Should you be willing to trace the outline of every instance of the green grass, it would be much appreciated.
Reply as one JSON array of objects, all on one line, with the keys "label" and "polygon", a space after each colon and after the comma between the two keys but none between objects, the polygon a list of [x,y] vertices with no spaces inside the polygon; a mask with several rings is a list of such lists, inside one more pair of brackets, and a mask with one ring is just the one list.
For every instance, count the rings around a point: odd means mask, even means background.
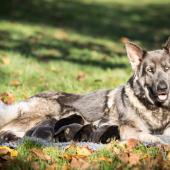
[{"label": "green grass", "polygon": [[[130,69],[127,64],[127,58],[124,56],[119,56],[115,54],[112,48],[116,48],[114,42],[108,40],[94,39],[89,36],[84,36],[71,31],[66,31],[61,29],[48,27],[43,28],[40,26],[30,26],[29,24],[13,23],[6,21],[1,21],[0,36],[4,29],[10,36],[10,41],[5,37],[1,44],[6,47],[0,51],[1,58],[7,58],[10,60],[10,64],[5,64],[1,61],[0,73],[2,75],[0,88],[0,92],[11,91],[19,100],[26,96],[30,96],[38,92],[46,90],[52,90],[72,92],[76,93],[92,91],[101,88],[113,88],[126,81],[130,73]],[[14,80],[19,81],[20,85],[19,86],[11,85]],[[83,74],[84,76],[81,81],[77,80],[78,74]],[[102,48],[110,52],[110,54],[106,54],[102,52]],[[65,38],[64,41],[57,38]],[[1,36],[5,35],[3,32]],[[46,30],[44,34],[44,29]]]},{"label": "green grass", "polygon": [[[102,88],[113,88],[126,82],[131,74],[131,70],[127,60],[122,39],[127,37],[151,48],[158,47],[161,43],[168,35],[170,26],[168,17],[169,11],[169,4],[167,0],[159,1],[154,1],[150,0],[137,3],[133,0],[128,1],[122,0],[107,1],[97,0],[75,0],[72,2],[67,0],[57,1],[38,1],[27,1],[23,3],[15,2],[11,5],[5,1],[1,4],[2,14],[0,18],[0,59],[9,58],[10,64],[4,64],[1,60],[0,65],[0,92],[11,92],[16,96],[16,100],[22,99],[30,96],[42,91],[53,90],[80,93],[85,93]],[[18,86],[12,84],[13,80],[19,82]],[[83,74],[83,78],[77,79],[77,78]],[[159,17],[159,22],[155,19]]]},{"label": "green grass", "polygon": [[[159,47],[170,34],[169,10],[170,6],[169,0],[145,0],[138,2],[135,0],[45,0],[33,0],[25,1],[21,3],[20,0],[8,1],[2,0],[0,8],[0,93],[6,92],[10,92],[14,94],[16,101],[21,100],[42,91],[62,91],[74,93],[86,93],[103,88],[114,88],[126,82],[131,74],[131,69],[127,59],[123,42],[127,38],[132,40],[150,49]],[[97,154],[106,155],[113,160],[114,164],[108,165],[102,164],[101,169],[108,169],[117,165],[117,158],[108,151],[103,151]],[[30,166],[29,161],[26,164],[21,161],[29,154],[29,149],[25,146],[18,149],[21,155],[18,161],[24,166]],[[135,152],[146,151],[153,155],[157,154],[157,150],[144,148],[137,148]],[[59,152],[47,151],[51,154],[58,158]],[[43,170],[46,165],[40,162]],[[57,163],[63,164],[64,160],[61,160]],[[19,169],[17,166],[12,169]]]},{"label": "green grass", "polygon": [[[169,157],[167,156],[170,151],[166,146],[159,147],[153,146],[147,147],[142,144],[137,145],[137,146],[130,149],[129,150],[128,145],[123,144],[113,141],[108,145],[102,148],[101,149],[83,157],[76,152],[78,147],[73,145],[69,148],[65,150],[54,147],[44,147],[36,143],[31,142],[27,139],[18,149],[18,156],[15,158],[7,161],[3,164],[5,169],[14,170],[18,170],[22,169],[27,170],[34,170],[34,164],[36,164],[36,168],[43,170],[50,169],[50,165],[56,165],[56,170],[71,169],[75,169],[70,167],[73,165],[71,161],[74,158],[86,160],[88,162],[89,170],[100,169],[104,170],[117,169],[127,170],[140,169],[165,169],[169,167],[170,163]],[[32,150],[38,149],[40,152],[40,156],[34,155]],[[136,156],[140,156],[136,163],[132,163]],[[42,153],[50,158],[44,160],[41,153]]]}]

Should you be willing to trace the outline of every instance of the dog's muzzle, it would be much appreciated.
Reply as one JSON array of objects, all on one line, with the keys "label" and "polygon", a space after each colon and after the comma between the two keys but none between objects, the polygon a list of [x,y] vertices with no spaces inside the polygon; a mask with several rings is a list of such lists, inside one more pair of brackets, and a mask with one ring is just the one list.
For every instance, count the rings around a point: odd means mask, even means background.
[{"label": "dog's muzzle", "polygon": [[157,98],[159,102],[163,102],[167,100],[168,96],[168,89],[169,89],[168,85],[165,81],[161,80],[162,81],[158,82],[156,89],[156,94],[157,92],[156,96],[157,94]]}]

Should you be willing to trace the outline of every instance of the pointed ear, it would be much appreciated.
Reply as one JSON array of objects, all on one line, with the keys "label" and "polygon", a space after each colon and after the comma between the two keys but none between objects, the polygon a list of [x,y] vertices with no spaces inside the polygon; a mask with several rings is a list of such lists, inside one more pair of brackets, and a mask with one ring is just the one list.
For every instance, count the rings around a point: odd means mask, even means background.
[{"label": "pointed ear", "polygon": [[135,72],[137,69],[137,68],[140,64],[146,52],[146,50],[145,52],[142,48],[131,42],[127,42],[125,45],[127,53],[127,55],[132,66],[132,68]]},{"label": "pointed ear", "polygon": [[166,52],[170,53],[170,36],[169,36],[166,42],[163,46],[163,47],[166,51]]}]

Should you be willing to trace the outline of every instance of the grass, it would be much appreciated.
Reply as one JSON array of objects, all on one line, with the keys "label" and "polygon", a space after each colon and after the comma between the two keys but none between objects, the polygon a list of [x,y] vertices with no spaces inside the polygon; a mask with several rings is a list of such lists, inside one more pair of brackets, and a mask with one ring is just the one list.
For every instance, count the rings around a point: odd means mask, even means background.
[{"label": "grass", "polygon": [[[84,36],[71,31],[48,27],[34,26],[27,24],[16,23],[5,21],[1,21],[0,24],[3,29],[10,35],[10,40],[6,36],[1,44],[6,47],[0,51],[1,59],[1,64],[0,73],[2,74],[0,90],[1,92],[6,91],[10,91],[15,95],[17,99],[21,99],[26,96],[31,96],[38,92],[46,90],[53,90],[79,93],[91,91],[101,88],[113,88],[126,81],[128,76],[130,73],[130,69],[127,65],[127,57],[115,55],[112,49],[115,45],[114,42],[100,39],[94,39],[89,36]],[[11,62],[8,64],[4,64],[3,62],[7,57]],[[19,86],[11,85],[13,81],[19,81]],[[105,54],[102,50],[102,48],[109,52],[111,54]],[[0,30],[0,35],[5,36],[2,30]],[[44,34],[43,28],[46,30]],[[115,74],[112,73],[114,69]]]},{"label": "grass", "polygon": [[[143,1],[139,4],[132,0],[128,1],[106,0],[108,1],[96,0],[75,0],[72,2],[67,0],[57,1],[37,1],[27,1],[23,3],[19,3],[19,1],[14,1],[11,5],[5,1],[1,4],[0,31],[0,73],[1,77],[0,82],[0,92],[11,92],[16,96],[16,100],[23,99],[42,91],[47,90],[53,90],[80,93],[85,93],[102,88],[113,88],[126,82],[131,74],[131,70],[126,56],[123,43],[124,39],[129,38],[143,45],[153,48],[158,47],[169,34],[169,23],[168,19],[169,13],[169,4],[167,0],[159,1]],[[8,64],[4,64],[3,60],[9,60]],[[159,22],[153,18],[159,18]],[[158,12],[162,9],[165,9],[161,12]]]},{"label": "grass", "polygon": [[[83,155],[77,152],[79,150],[83,148],[77,146],[71,145],[66,149],[59,149],[56,147],[43,147],[42,145],[32,142],[27,139],[23,144],[18,147],[18,154],[17,158],[9,159],[2,164],[4,169],[17,170],[21,169],[28,170],[53,170],[55,169],[60,170],[64,170],[75,169],[74,166],[81,167],[77,169],[84,169],[85,165],[88,166],[88,170],[95,170],[101,169],[105,170],[116,169],[128,170],[137,169],[169,169],[170,161],[169,155],[170,151],[169,147],[165,145],[160,147],[152,146],[148,147],[141,144],[131,147],[131,145],[118,143],[117,141],[113,141],[101,149],[90,154],[84,151],[85,154]],[[77,160],[77,162],[73,162],[73,159]]]},{"label": "grass", "polygon": [[[74,93],[86,93],[103,88],[114,88],[126,82],[131,74],[131,69],[127,59],[123,43],[127,38],[151,49],[159,47],[170,34],[169,10],[170,6],[169,0],[144,0],[138,3],[134,0],[76,0],[72,1],[68,0],[33,0],[25,1],[21,3],[20,0],[8,1],[2,0],[0,8],[0,92],[11,92],[15,97],[16,101],[29,97],[39,92],[51,90],[54,91],[62,91]],[[18,150],[21,154],[20,160],[24,159],[25,155],[29,149],[21,146]],[[156,154],[158,150],[151,150],[147,151]],[[115,158],[113,154],[107,157]],[[42,162],[42,169],[46,166]],[[110,154],[107,150],[105,155]],[[141,148],[135,151],[142,150],[143,149]],[[108,169],[104,167],[100,169]]]}]

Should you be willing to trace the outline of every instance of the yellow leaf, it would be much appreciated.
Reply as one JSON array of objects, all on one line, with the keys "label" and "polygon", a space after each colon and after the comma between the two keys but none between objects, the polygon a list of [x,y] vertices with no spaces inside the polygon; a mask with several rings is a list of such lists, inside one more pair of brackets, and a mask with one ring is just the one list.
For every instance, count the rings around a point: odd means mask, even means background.
[{"label": "yellow leaf", "polygon": [[18,152],[17,151],[6,146],[0,146],[0,154],[1,154],[5,155],[9,153],[11,157],[15,157],[18,156]]},{"label": "yellow leaf", "polygon": [[87,156],[91,155],[93,151],[91,150],[87,147],[81,146],[83,147],[77,147],[77,154],[80,155]]},{"label": "yellow leaf", "polygon": [[110,163],[112,162],[112,159],[107,157],[103,157],[105,156],[97,158],[96,162],[97,161],[104,161]]},{"label": "yellow leaf", "polygon": [[18,86],[22,84],[17,80],[12,80],[10,83],[10,85],[17,87]]},{"label": "yellow leaf", "polygon": [[3,57],[1,60],[4,65],[6,65],[10,64],[10,59],[7,57]]}]

